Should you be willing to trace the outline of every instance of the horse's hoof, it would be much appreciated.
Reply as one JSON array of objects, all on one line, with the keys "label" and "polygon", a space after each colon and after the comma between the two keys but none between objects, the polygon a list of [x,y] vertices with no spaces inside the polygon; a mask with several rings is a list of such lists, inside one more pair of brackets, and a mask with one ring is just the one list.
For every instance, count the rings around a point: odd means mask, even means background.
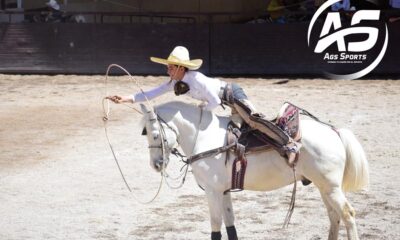
[{"label": "horse's hoof", "polygon": [[222,239],[222,235],[221,232],[212,232],[211,235],[211,240],[221,240]]}]

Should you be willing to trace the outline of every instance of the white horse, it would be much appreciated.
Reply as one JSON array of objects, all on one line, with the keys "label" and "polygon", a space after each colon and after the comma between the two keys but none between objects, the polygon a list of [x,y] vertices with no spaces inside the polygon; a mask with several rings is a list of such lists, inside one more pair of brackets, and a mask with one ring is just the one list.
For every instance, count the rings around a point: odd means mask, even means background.
[{"label": "white horse", "polygon": [[[369,170],[367,161],[362,147],[350,130],[340,129],[336,132],[330,127],[313,120],[301,120],[300,125],[302,136],[302,148],[296,167],[297,179],[306,178],[312,181],[319,190],[324,203],[327,209],[330,221],[329,240],[337,239],[340,221],[344,222],[347,232],[348,239],[359,239],[356,227],[354,210],[344,195],[344,191],[354,191],[365,189],[369,182]],[[156,114],[141,103],[149,145],[151,166],[160,172],[173,148],[180,146],[186,156],[191,156],[212,149],[218,148],[226,144],[227,125],[230,118],[217,116],[209,111],[202,111],[196,106],[180,102],[169,102],[156,108]],[[234,225],[234,216],[230,193],[224,193],[231,185],[232,164],[234,156],[230,156],[226,165],[225,161],[226,153],[220,154],[203,158],[192,163],[191,167],[197,183],[204,189],[207,196],[211,219],[211,239],[221,239],[221,226],[223,220],[226,227],[229,239],[237,239],[236,231]],[[275,151],[265,151],[247,155],[247,168],[244,183],[244,190],[268,191],[280,188],[293,183],[293,172],[284,159]]]}]

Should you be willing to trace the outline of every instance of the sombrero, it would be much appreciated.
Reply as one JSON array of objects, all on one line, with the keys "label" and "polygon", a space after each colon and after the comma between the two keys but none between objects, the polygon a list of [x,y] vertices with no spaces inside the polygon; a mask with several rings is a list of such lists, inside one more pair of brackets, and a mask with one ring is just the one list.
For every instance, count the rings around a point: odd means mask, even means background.
[{"label": "sombrero", "polygon": [[176,46],[172,51],[167,59],[159,58],[155,57],[151,57],[150,60],[156,63],[162,64],[165,65],[171,64],[185,67],[189,69],[190,70],[197,70],[201,66],[203,61],[200,59],[196,59],[190,60],[189,53],[188,49],[184,47],[180,46]]}]

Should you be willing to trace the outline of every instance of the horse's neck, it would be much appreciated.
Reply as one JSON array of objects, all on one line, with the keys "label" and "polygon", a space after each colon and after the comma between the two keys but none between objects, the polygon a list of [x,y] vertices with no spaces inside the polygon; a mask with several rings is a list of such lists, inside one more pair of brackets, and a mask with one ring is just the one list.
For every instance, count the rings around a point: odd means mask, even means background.
[{"label": "horse's neck", "polygon": [[196,115],[192,115],[191,119],[188,119],[181,116],[175,119],[174,123],[178,129],[179,133],[179,142],[184,153],[189,156],[195,154],[205,151],[223,146],[225,144],[226,134],[226,129],[229,119],[225,117],[219,117],[205,110],[202,115],[200,121],[200,113],[196,119]]}]

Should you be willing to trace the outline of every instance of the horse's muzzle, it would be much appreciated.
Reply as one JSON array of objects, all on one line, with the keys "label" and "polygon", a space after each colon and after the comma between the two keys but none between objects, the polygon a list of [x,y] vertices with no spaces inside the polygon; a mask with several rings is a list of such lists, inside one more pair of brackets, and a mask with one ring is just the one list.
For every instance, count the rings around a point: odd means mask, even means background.
[{"label": "horse's muzzle", "polygon": [[167,160],[161,159],[157,159],[159,160],[155,160],[153,163],[153,167],[157,172],[161,172],[163,170],[164,166],[166,166],[168,162],[168,158]]}]

